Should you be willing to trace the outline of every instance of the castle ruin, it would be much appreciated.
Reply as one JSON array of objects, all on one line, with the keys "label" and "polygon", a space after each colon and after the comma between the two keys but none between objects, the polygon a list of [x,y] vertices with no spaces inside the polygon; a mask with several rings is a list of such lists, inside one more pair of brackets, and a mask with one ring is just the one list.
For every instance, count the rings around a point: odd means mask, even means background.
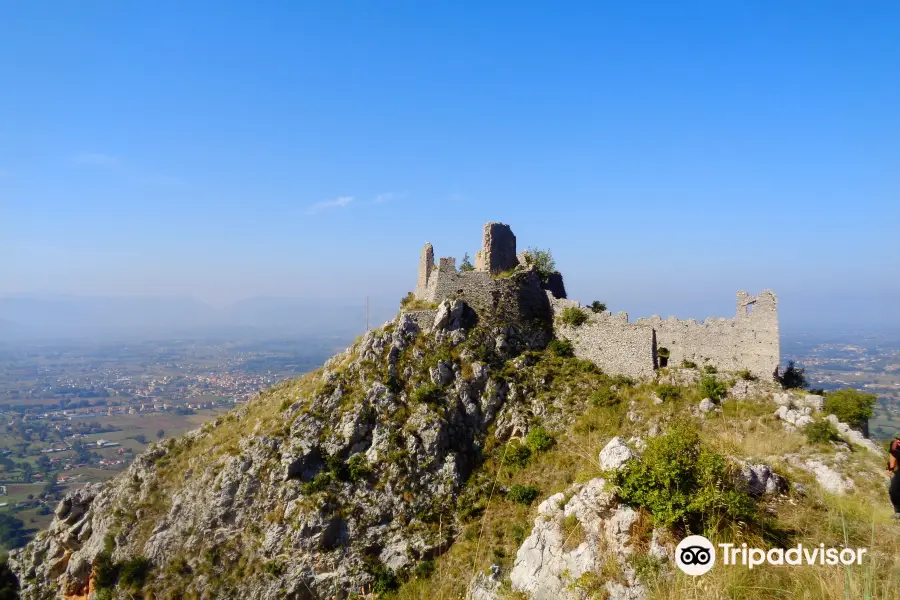
[{"label": "castle ruin", "polygon": [[[554,273],[542,281],[524,255],[516,253],[516,238],[508,224],[488,223],[483,228],[482,248],[476,253],[475,270],[457,271],[455,258],[440,258],[436,267],[433,246],[427,242],[421,253],[415,298],[428,302],[438,302],[447,298],[461,298],[477,311],[502,309],[506,316],[524,320],[555,316],[567,309],[582,310],[588,320],[579,326],[566,326],[554,318],[554,335],[572,342],[576,357],[591,361],[606,373],[640,377],[651,376],[656,369],[692,362],[701,367],[708,365],[722,371],[748,370],[759,378],[771,378],[780,362],[780,345],[776,295],[768,289],[755,296],[738,291],[735,318],[709,318],[701,322],[655,316],[630,322],[627,313],[594,312],[581,306],[578,302],[567,299],[561,275]],[[426,323],[430,314],[419,314]]]}]

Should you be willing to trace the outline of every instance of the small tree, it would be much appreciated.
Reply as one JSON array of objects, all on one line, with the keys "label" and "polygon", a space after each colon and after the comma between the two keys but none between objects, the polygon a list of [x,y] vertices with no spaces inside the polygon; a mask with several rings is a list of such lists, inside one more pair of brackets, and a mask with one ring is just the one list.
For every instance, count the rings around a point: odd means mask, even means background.
[{"label": "small tree", "polygon": [[550,275],[556,271],[555,261],[549,249],[545,250],[534,248],[530,248],[525,252],[527,261],[535,268],[542,281],[546,283]]},{"label": "small tree", "polygon": [[607,311],[607,305],[597,300],[596,300],[591,303],[590,308],[594,313],[599,313]]},{"label": "small tree", "polygon": [[808,384],[805,375],[805,369],[796,366],[795,361],[790,360],[786,369],[782,372],[776,368],[775,379],[786,389],[799,389],[806,388]]},{"label": "small tree", "polygon": [[462,260],[460,267],[460,271],[473,271],[474,267],[470,260],[468,253],[465,253]]},{"label": "small tree", "polygon": [[583,324],[587,321],[587,317],[583,311],[575,307],[567,307],[561,313],[559,319],[563,324],[573,327],[577,327]]}]

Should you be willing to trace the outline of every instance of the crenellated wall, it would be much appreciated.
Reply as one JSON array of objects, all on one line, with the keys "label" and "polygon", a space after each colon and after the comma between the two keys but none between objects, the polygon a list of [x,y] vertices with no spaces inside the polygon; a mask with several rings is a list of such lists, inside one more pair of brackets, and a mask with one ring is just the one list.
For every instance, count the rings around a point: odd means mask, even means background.
[{"label": "crenellated wall", "polygon": [[[573,306],[585,311],[589,320],[579,327],[570,327],[555,323],[558,336],[572,341],[577,356],[593,362],[606,372],[641,377],[652,374],[654,369],[663,366],[677,366],[687,359],[699,366],[710,365],[721,371],[736,371],[747,369],[760,378],[771,378],[780,361],[780,350],[776,295],[767,289],[754,298],[742,291],[737,293],[737,311],[734,319],[710,318],[700,323],[694,320],[662,319],[657,316],[630,323],[626,312],[614,316],[609,313],[595,314],[572,301],[550,300],[555,313]],[[659,356],[660,348],[666,348],[670,354],[666,360]]]}]

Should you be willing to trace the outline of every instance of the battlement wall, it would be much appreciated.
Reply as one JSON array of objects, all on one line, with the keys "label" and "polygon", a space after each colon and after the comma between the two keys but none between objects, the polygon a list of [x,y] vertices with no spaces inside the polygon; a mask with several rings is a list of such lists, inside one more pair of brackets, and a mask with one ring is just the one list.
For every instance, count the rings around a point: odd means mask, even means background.
[{"label": "battlement wall", "polygon": [[[585,309],[589,321],[578,327],[565,326],[555,322],[557,336],[571,340],[577,357],[592,361],[607,373],[641,377],[652,374],[654,369],[664,366],[679,366],[685,360],[693,362],[699,366],[710,365],[721,371],[736,371],[746,369],[760,378],[771,378],[780,361],[780,349],[776,295],[768,289],[754,298],[742,291],[737,294],[737,311],[734,319],[710,318],[700,323],[694,320],[662,319],[657,316],[630,323],[627,314],[594,313]],[[573,306],[583,310],[577,302],[550,299],[555,314]],[[669,358],[659,357],[660,348],[668,349]]]}]

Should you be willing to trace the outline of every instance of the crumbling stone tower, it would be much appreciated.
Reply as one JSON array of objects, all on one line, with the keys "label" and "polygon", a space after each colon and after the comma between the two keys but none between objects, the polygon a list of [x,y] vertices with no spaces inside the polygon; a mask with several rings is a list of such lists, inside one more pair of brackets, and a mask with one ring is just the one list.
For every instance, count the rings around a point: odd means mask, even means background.
[{"label": "crumbling stone tower", "polygon": [[516,238],[509,225],[497,222],[489,222],[484,225],[483,232],[482,249],[477,252],[475,258],[475,270],[495,274],[512,269],[519,264],[516,254]]}]

